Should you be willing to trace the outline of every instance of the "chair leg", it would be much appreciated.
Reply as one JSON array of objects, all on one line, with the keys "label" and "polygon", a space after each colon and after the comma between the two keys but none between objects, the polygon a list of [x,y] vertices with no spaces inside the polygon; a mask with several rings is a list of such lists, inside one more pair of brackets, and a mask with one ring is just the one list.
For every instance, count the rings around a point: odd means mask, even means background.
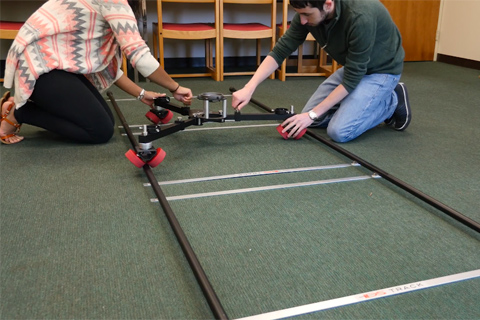
[{"label": "chair leg", "polygon": [[333,73],[339,69],[339,64],[334,60],[332,60],[332,73]]},{"label": "chair leg", "polygon": [[256,66],[258,67],[260,65],[261,61],[261,41],[260,39],[256,39]]},{"label": "chair leg", "polygon": [[[260,65],[261,63],[261,39],[256,39],[256,63],[257,69]],[[274,79],[275,77],[275,72],[273,72],[269,77],[270,79]]]},{"label": "chair leg", "polygon": [[222,57],[222,50],[220,46],[220,40],[218,35],[215,39],[215,47],[214,66],[214,80],[216,81],[220,81],[224,80],[220,78],[223,76],[221,75],[222,71],[220,67],[220,60]]},{"label": "chair leg", "polygon": [[322,50],[321,48],[320,50],[320,45],[316,42],[315,41],[314,48],[314,56],[316,60],[317,58],[317,63],[316,68],[319,73],[322,70],[321,65],[321,59],[320,54]]},{"label": "chair leg", "polygon": [[225,60],[224,53],[224,38],[222,37],[220,37],[219,41],[218,56],[219,67],[218,65],[219,71],[219,81],[224,81],[224,58]]},{"label": "chair leg", "polygon": [[279,80],[282,81],[286,81],[286,66],[287,62],[286,61],[288,58],[284,60],[280,67],[278,75],[279,75]]},{"label": "chair leg", "polygon": [[158,47],[158,35],[157,37],[158,30],[156,26],[155,28],[155,24],[152,24],[153,28],[152,33],[152,38],[153,54],[156,60],[157,59],[158,61],[158,51],[157,53]]},{"label": "chair leg", "polygon": [[205,65],[207,69],[211,70],[212,64],[212,60],[211,43],[211,39],[205,39],[204,46],[205,44]]},{"label": "chair leg", "polygon": [[128,73],[127,60],[125,56],[126,55],[122,53],[122,70],[125,75],[129,74]]},{"label": "chair leg", "polygon": [[300,73],[304,72],[303,71],[303,44],[301,44],[298,48],[297,68],[297,72]]},{"label": "chair leg", "polygon": [[213,43],[212,39],[206,39],[205,42],[205,60],[206,66],[209,71],[212,78],[216,81],[218,81],[218,64],[217,67],[214,63]]},{"label": "chair leg", "polygon": [[164,39],[162,35],[157,34],[158,38],[159,55],[159,59],[160,65],[164,68],[165,68],[164,57]]},{"label": "chair leg", "polygon": [[332,63],[330,64],[328,64],[328,57],[327,53],[323,50],[321,50],[320,53],[320,63],[319,65],[321,70],[323,70],[326,74],[327,78],[329,76],[337,70],[338,66],[337,62],[336,61],[332,59]]}]

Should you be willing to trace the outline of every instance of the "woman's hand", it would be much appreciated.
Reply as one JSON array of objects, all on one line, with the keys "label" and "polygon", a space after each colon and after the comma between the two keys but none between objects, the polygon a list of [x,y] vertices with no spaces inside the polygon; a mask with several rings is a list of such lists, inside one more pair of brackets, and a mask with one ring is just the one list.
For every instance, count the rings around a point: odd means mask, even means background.
[{"label": "woman's hand", "polygon": [[173,92],[172,93],[174,98],[179,101],[186,105],[190,105],[193,97],[193,95],[190,89],[180,86]]},{"label": "woman's hand", "polygon": [[166,94],[164,93],[160,93],[149,91],[145,91],[144,96],[140,101],[145,104],[151,107],[152,109],[154,106],[154,99],[160,97],[166,96]]}]

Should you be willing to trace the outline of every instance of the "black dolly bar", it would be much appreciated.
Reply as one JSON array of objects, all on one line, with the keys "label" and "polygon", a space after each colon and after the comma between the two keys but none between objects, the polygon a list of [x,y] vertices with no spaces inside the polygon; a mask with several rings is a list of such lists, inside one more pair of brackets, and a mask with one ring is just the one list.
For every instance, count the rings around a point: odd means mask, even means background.
[{"label": "black dolly bar", "polygon": [[151,132],[147,135],[146,136],[142,135],[138,137],[139,143],[146,143],[151,142],[155,140],[182,130],[191,125],[196,121],[198,120],[195,119],[187,119],[189,120],[178,122],[174,124],[169,125],[162,127],[160,131],[155,132]]},{"label": "black dolly bar", "polygon": [[[369,170],[377,174],[383,178],[418,198],[430,205],[477,232],[480,232],[480,223],[468,217],[428,195],[390,174],[339,146],[336,143],[318,135],[308,128],[306,134],[328,146],[339,153],[358,163]],[[262,104],[257,104],[257,101],[249,100],[254,104],[267,111],[271,109]],[[229,88],[233,92],[237,90],[234,87]]]},{"label": "black dolly bar", "polygon": [[437,209],[445,213],[456,220],[478,232],[480,232],[480,223],[477,222],[435,199],[394,176],[375,166],[357,156],[325,138],[318,135],[309,130],[307,130],[306,134],[323,143],[338,152],[356,162],[390,182],[406,191]]},{"label": "black dolly bar", "polygon": [[[218,298],[190,244],[165,196],[159,185],[158,181],[149,165],[145,164],[143,168],[150,183],[160,203],[174,233],[198,282],[215,318],[218,319],[229,319]],[[131,143],[134,148],[138,146],[138,143],[132,133],[130,128],[116,102],[112,92],[108,91],[107,95],[110,99],[115,110],[124,128]]]},{"label": "black dolly bar", "polygon": [[242,114],[238,112],[234,113],[236,114],[230,115],[225,116],[225,120],[243,121],[256,120],[282,120],[282,121],[293,115],[289,113],[279,114],[247,114]]},{"label": "black dolly bar", "polygon": [[[184,130],[188,127],[194,125],[200,125],[206,122],[217,122],[222,123],[228,120],[236,121],[261,120],[284,120],[293,115],[289,113],[281,114],[244,114],[236,113],[233,115],[226,115],[224,118],[214,114],[210,114],[210,117],[208,119],[202,118],[192,118],[185,120],[177,121],[173,124],[168,125],[160,127],[155,127],[151,126],[147,127],[148,135],[142,135],[138,137],[139,143],[147,143],[180,131]],[[150,131],[150,127],[154,128]]]}]

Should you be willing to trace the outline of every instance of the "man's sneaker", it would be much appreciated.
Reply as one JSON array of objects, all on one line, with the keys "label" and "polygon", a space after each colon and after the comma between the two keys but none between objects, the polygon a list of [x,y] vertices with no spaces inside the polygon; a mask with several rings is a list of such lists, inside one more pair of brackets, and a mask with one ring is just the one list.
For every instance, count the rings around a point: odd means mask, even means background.
[{"label": "man's sneaker", "polygon": [[401,131],[405,130],[408,126],[411,120],[412,115],[410,106],[409,102],[408,93],[406,87],[404,83],[398,83],[394,90],[397,95],[398,99],[398,104],[396,108],[392,117],[395,122],[394,127],[395,130]]},{"label": "man's sneaker", "polygon": [[391,126],[395,124],[395,120],[393,114],[392,117],[389,118],[384,121],[384,122],[387,126]]}]

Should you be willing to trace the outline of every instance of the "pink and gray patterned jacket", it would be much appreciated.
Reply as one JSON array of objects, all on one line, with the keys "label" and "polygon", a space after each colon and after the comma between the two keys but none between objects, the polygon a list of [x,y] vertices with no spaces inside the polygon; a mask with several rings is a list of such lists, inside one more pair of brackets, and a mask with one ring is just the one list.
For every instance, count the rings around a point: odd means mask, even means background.
[{"label": "pink and gray patterned jacket", "polygon": [[7,56],[4,82],[4,87],[11,88],[15,83],[15,101],[17,109],[23,106],[33,92],[36,80],[43,74],[55,69],[65,70],[72,73],[83,74],[92,82],[99,91],[103,91],[112,85],[123,73],[120,68],[122,58],[121,51],[125,54],[134,68],[141,74],[146,77],[153,73],[159,66],[158,61],[154,58],[145,42],[138,31],[137,22],[127,0],[50,0],[32,14],[21,28],[10,49]]}]

